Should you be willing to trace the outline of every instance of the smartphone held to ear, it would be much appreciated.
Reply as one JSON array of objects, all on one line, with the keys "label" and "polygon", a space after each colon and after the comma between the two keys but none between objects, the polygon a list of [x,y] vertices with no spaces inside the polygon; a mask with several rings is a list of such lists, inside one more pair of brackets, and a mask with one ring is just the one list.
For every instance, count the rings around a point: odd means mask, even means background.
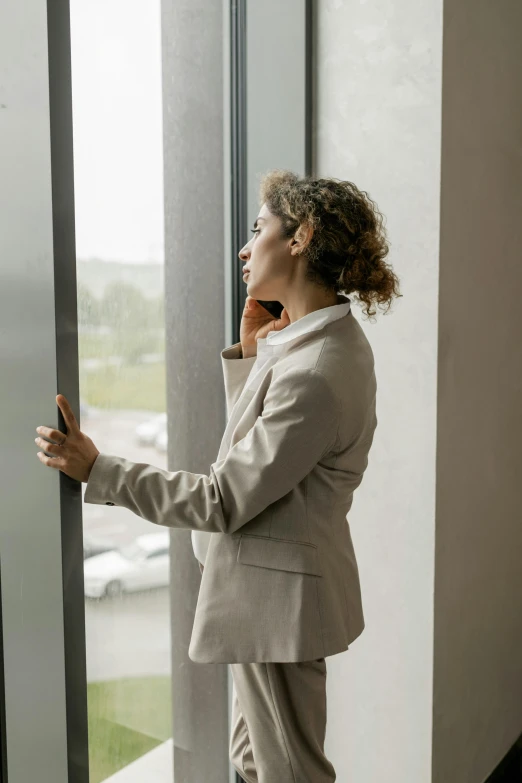
[{"label": "smartphone held to ear", "polygon": [[256,300],[275,318],[280,318],[281,314],[283,310],[283,306],[280,302],[276,301],[268,301]]}]

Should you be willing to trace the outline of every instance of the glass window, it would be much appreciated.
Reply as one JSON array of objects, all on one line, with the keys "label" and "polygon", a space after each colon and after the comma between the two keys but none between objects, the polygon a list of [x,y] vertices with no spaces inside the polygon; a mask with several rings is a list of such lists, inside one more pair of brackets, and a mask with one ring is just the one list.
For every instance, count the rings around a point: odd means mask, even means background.
[{"label": "glass window", "polygon": [[167,549],[163,549],[148,554],[147,559],[151,560],[152,559],[169,555],[169,550]]},{"label": "glass window", "polygon": [[[120,0],[71,0],[71,32],[80,378],[81,426],[101,451],[167,468],[164,297],[162,114],[160,0],[143,3]],[[159,531],[158,527],[120,508],[83,504],[85,597],[90,781],[96,783],[109,779],[139,759],[163,771],[166,780],[173,780],[170,739],[172,735],[170,616],[169,609],[169,559],[169,531]],[[142,779],[148,779],[145,766]]]}]

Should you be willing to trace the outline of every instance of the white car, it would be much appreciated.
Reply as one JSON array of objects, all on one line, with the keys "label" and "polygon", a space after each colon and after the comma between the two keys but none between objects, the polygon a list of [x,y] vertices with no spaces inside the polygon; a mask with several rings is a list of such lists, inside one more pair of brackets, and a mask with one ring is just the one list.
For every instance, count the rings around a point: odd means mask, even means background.
[{"label": "white car", "polygon": [[155,449],[161,452],[167,452],[168,446],[168,434],[166,429],[159,433],[154,442]]},{"label": "white car", "polygon": [[140,445],[153,445],[158,435],[163,432],[166,432],[167,424],[167,413],[161,413],[136,426],[135,431],[136,442]]},{"label": "white car", "polygon": [[87,598],[99,598],[103,596],[114,597],[122,593],[169,585],[169,548],[170,534],[168,530],[162,532],[138,536],[133,543],[125,547],[91,557],[84,561],[84,593]]},{"label": "white car", "polygon": [[84,560],[94,556],[96,556],[105,552],[114,550],[116,547],[110,540],[100,537],[95,537],[88,534],[84,534],[83,539],[83,554]]}]

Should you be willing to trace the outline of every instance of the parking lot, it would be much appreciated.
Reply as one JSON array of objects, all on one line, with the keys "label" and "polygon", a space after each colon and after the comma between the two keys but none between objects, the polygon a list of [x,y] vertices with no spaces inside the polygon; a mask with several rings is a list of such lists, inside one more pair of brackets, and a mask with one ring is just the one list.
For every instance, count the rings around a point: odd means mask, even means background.
[{"label": "parking lot", "polygon": [[[81,428],[93,441],[100,452],[120,456],[136,462],[145,462],[167,470],[167,455],[150,446],[141,446],[136,443],[134,433],[137,425],[150,419],[156,414],[143,411],[106,411],[90,409],[88,415],[82,418]],[[144,520],[125,509],[114,506],[95,505],[83,503],[84,532],[99,538],[103,538],[118,546],[130,543],[138,534],[158,532],[158,526]],[[85,492],[86,484],[82,484],[82,498]]]},{"label": "parking lot", "polygon": [[171,669],[170,642],[169,593],[168,588],[161,588],[139,593],[130,593],[116,599],[86,600],[85,609],[87,664],[87,678],[88,682],[152,675],[169,675]]},{"label": "parking lot", "polygon": [[[168,587],[130,593],[117,598],[95,600],[87,599],[85,603],[87,648],[87,677],[89,682],[133,676],[165,675],[170,673],[170,628]],[[93,440],[99,451],[154,465],[166,469],[166,455],[149,446],[141,446],[135,443],[134,435],[135,427],[155,415],[140,411],[96,411],[91,409],[81,420],[81,429]],[[128,510],[112,506],[96,505],[83,503],[84,532],[119,547],[131,543],[139,534],[156,533],[163,529],[138,517]]]}]

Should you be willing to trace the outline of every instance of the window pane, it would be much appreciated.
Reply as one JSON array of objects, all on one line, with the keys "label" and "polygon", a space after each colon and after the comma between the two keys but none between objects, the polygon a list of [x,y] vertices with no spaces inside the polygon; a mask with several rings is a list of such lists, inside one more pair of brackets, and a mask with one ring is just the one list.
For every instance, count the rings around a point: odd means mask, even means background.
[{"label": "window pane", "polygon": [[[91,437],[100,451],[167,468],[163,246],[163,192],[160,0],[141,2],[122,0],[71,0],[71,24],[81,421],[82,429]],[[104,781],[143,756],[165,773],[161,780],[172,780],[169,579],[169,533],[121,508],[84,504],[84,560],[87,659],[90,783]],[[145,767],[141,779],[148,779]]]}]

